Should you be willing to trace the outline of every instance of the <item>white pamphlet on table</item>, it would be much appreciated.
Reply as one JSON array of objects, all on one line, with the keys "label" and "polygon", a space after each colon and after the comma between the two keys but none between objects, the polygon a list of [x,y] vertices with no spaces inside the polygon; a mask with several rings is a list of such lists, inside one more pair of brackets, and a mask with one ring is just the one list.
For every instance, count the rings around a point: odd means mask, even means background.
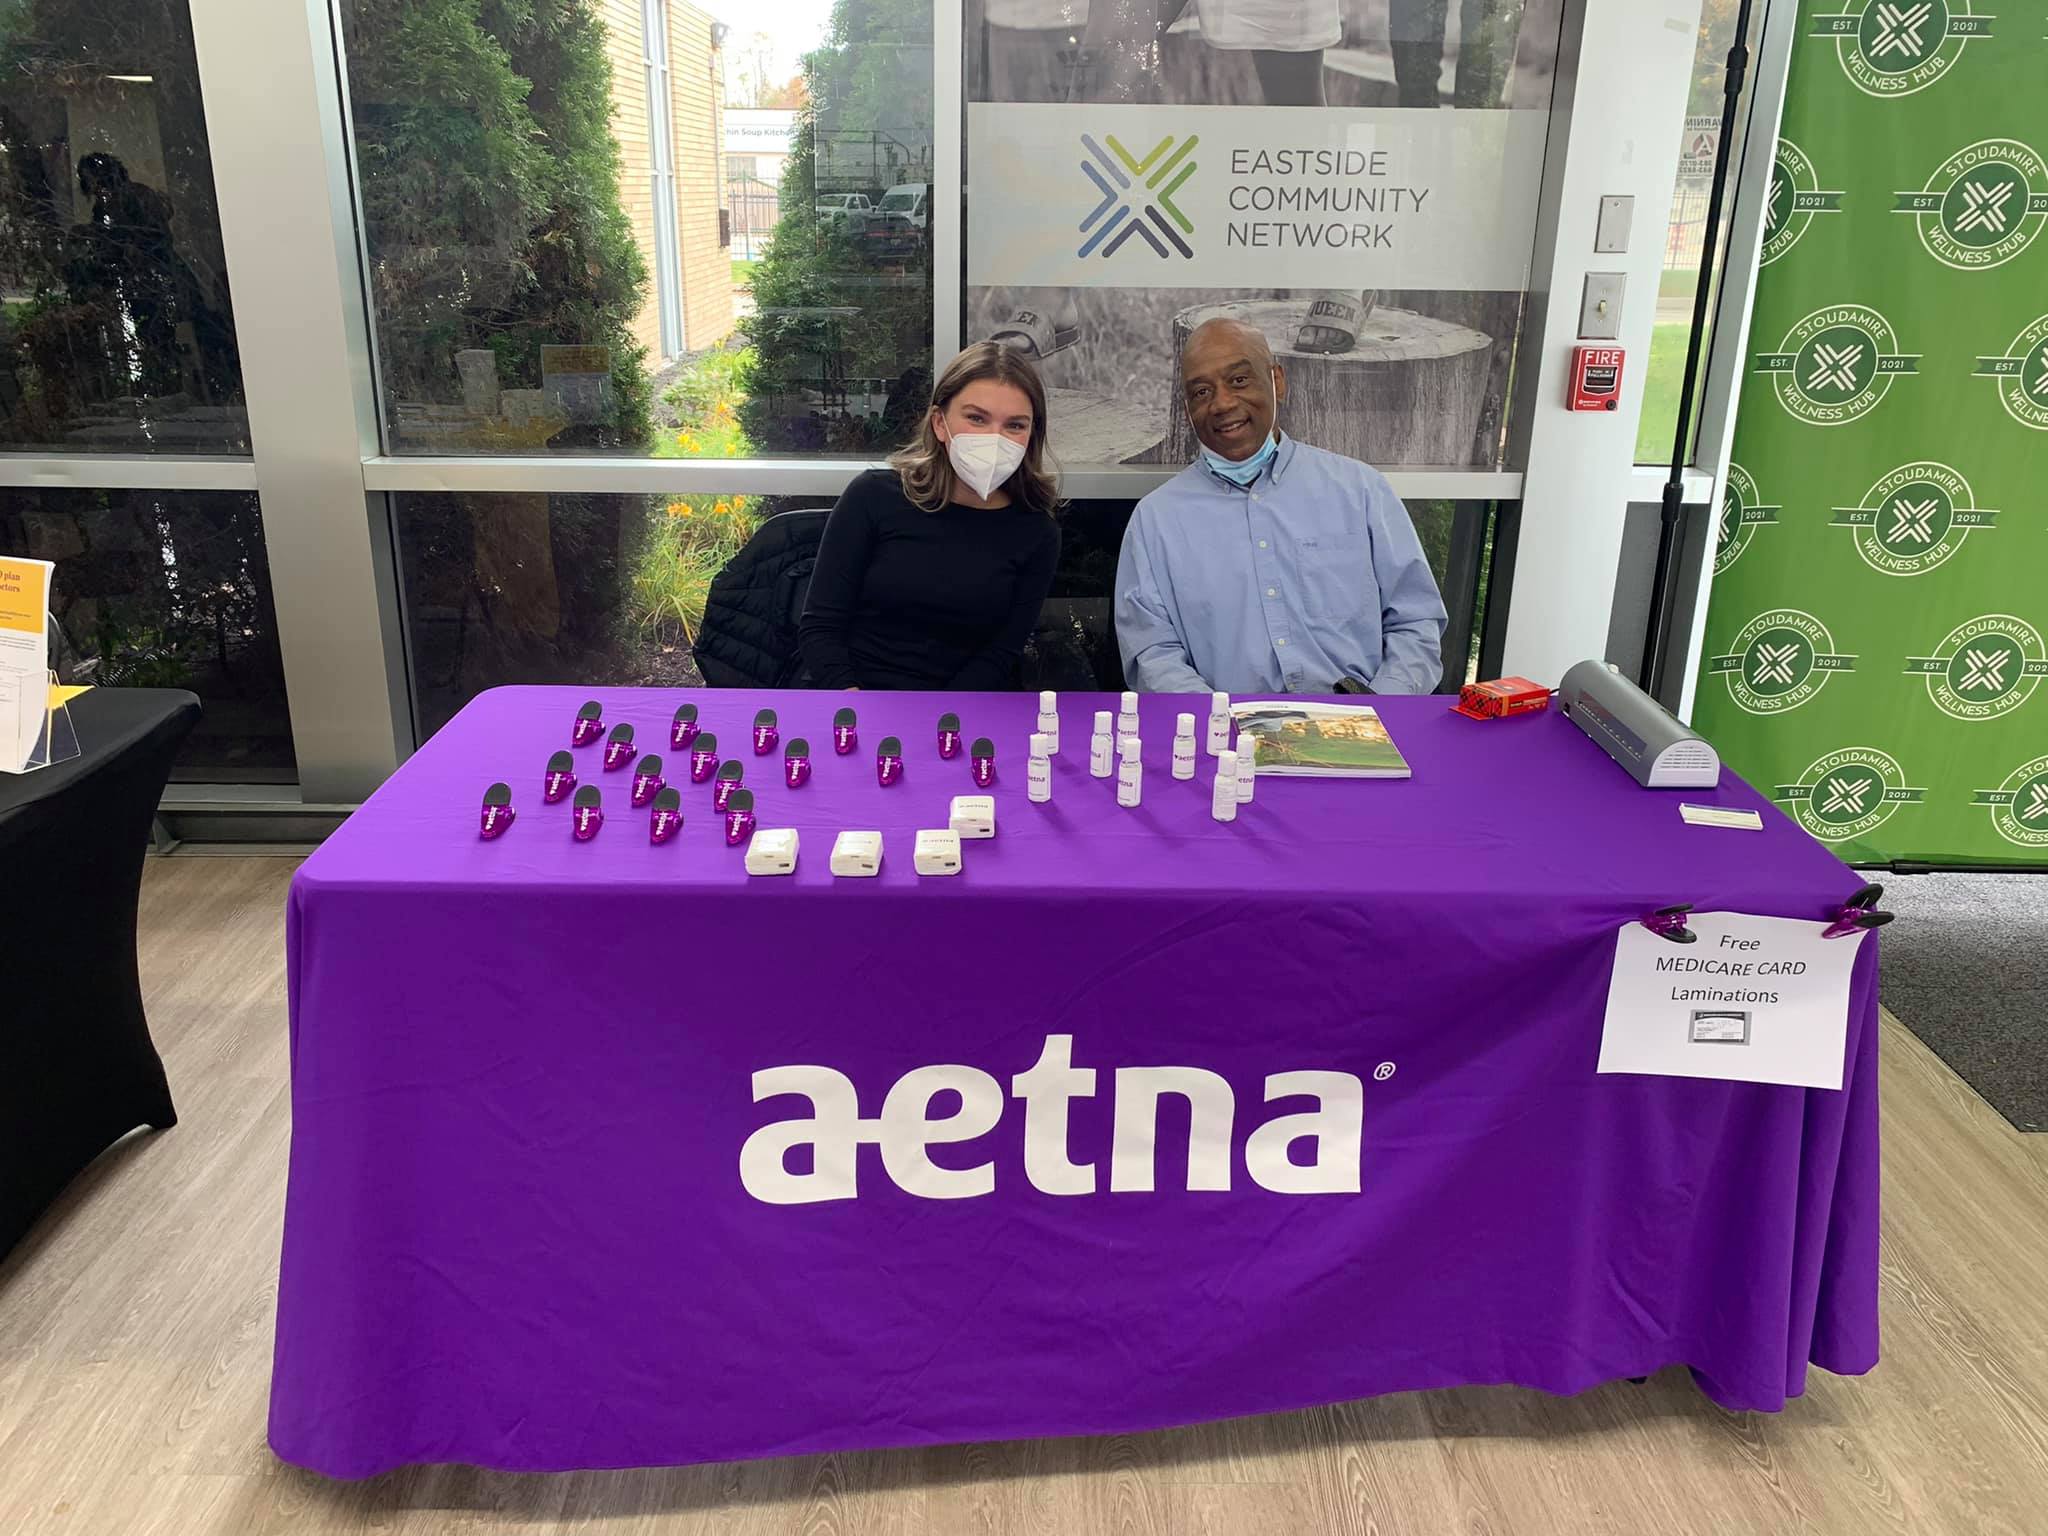
[{"label": "white pamphlet on table", "polygon": [[1843,1080],[1851,972],[1864,938],[1863,931],[1823,940],[1824,922],[1714,912],[1689,914],[1686,921],[1698,942],[1677,944],[1634,922],[1618,931],[1598,1072],[1678,1076],[1839,1089]]},{"label": "white pamphlet on table", "polygon": [[0,771],[19,773],[24,769],[46,726],[49,694],[48,615],[52,568],[49,562],[0,555]]}]

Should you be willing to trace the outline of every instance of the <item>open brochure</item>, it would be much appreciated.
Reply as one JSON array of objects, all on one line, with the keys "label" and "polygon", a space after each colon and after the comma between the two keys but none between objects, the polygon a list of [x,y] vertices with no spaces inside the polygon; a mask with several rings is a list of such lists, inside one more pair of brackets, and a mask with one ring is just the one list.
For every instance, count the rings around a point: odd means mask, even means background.
[{"label": "open brochure", "polygon": [[1231,712],[1239,731],[1239,752],[1252,742],[1258,774],[1359,778],[1408,778],[1412,772],[1372,706],[1288,700],[1234,702]]}]

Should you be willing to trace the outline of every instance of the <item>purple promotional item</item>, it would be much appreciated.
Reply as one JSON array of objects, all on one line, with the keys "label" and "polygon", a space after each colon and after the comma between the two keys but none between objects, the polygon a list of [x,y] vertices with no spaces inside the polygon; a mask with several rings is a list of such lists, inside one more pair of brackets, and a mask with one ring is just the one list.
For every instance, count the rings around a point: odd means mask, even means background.
[{"label": "purple promotional item", "polygon": [[572,831],[576,842],[588,842],[595,838],[604,821],[601,790],[595,786],[584,786],[576,791],[572,805]]},{"label": "purple promotional item", "polygon": [[543,790],[544,803],[551,805],[567,798],[576,785],[577,776],[574,770],[574,759],[568,751],[558,751],[550,757],[544,777]]},{"label": "purple promotional item", "polygon": [[592,744],[600,739],[604,733],[601,704],[593,699],[580,707],[572,729],[572,746],[578,748]]},{"label": "purple promotional item", "polygon": [[646,807],[664,786],[665,780],[662,775],[663,761],[659,755],[650,754],[640,759],[636,768],[631,788],[631,805],[636,809]]},{"label": "purple promotional item", "polygon": [[835,713],[833,725],[833,743],[835,755],[848,755],[856,749],[858,740],[856,712],[850,708],[842,708]]},{"label": "purple promotional item", "polygon": [[[280,1458],[337,1478],[447,1461],[521,1472],[656,1465],[1031,1436],[1124,1433],[1396,1392],[1492,1382],[1564,1394],[1681,1364],[1727,1410],[1779,1410],[1806,1388],[1810,1366],[1858,1374],[1879,1354],[1878,932],[1856,933],[1841,1091],[1596,1072],[1617,933],[1672,903],[1827,923],[1864,882],[1732,772],[1713,791],[1644,791],[1557,712],[1482,731],[1429,697],[1372,700],[1414,772],[1408,781],[1266,778],[1233,823],[1212,821],[1209,785],[1158,777],[1137,809],[1095,792],[1012,806],[957,880],[915,874],[916,832],[944,826],[963,779],[928,771],[883,793],[866,774],[825,773],[763,814],[814,850],[788,878],[749,881],[738,858],[674,856],[639,839],[475,838],[475,763],[545,760],[576,693],[514,686],[475,697],[304,862],[289,900],[291,1138],[268,1432]],[[958,707],[1000,742],[1029,739],[1035,696],[870,694],[868,730],[926,740],[937,708]],[[891,852],[874,878],[835,881],[823,853],[846,827],[881,831]],[[1686,826],[1678,799],[1760,812],[1761,833]],[[614,719],[659,719],[680,693],[607,691]],[[1146,696],[1143,734],[1164,741],[1197,699]],[[814,709],[816,695],[733,691],[720,708]]]},{"label": "purple promotional item", "polygon": [[810,750],[808,742],[805,738],[793,738],[785,751],[785,785],[791,789],[799,789],[809,782],[812,770],[809,754]]},{"label": "purple promotional item", "polygon": [[718,767],[714,791],[714,808],[721,812],[728,809],[730,798],[742,783],[744,775],[744,765],[737,761],[727,761]]},{"label": "purple promotional item", "polygon": [[991,738],[981,737],[974,741],[971,754],[971,773],[973,781],[978,787],[987,788],[995,784],[996,776],[995,749]]},{"label": "purple promotional item", "polygon": [[756,715],[753,727],[753,748],[755,755],[767,755],[779,742],[778,718],[775,710],[762,710]]},{"label": "purple promotional item", "polygon": [[483,799],[479,835],[484,841],[494,840],[508,830],[517,816],[511,804],[511,791],[508,784],[500,783],[490,786]]},{"label": "purple promotional item", "polygon": [[684,823],[679,789],[666,786],[657,792],[653,801],[654,808],[650,821],[650,842],[656,845],[666,844],[680,831]]},{"label": "purple promotional item", "polygon": [[948,713],[940,716],[937,729],[938,751],[942,759],[950,760],[958,755],[961,745],[961,724],[958,714]]},{"label": "purple promotional item", "polygon": [[614,728],[606,745],[602,760],[602,768],[607,772],[621,770],[633,759],[637,752],[634,742],[634,728],[629,724],[622,724]]},{"label": "purple promotional item", "polygon": [[754,797],[752,791],[735,788],[722,808],[725,814],[725,841],[728,846],[740,846],[750,838],[755,826]]},{"label": "purple promotional item", "polygon": [[719,765],[716,735],[706,732],[699,735],[692,744],[689,765],[689,775],[692,783],[704,783],[712,778]]},{"label": "purple promotional item", "polygon": [[879,745],[876,762],[878,784],[883,787],[892,787],[901,782],[904,775],[901,741],[899,737],[892,735],[883,737]]},{"label": "purple promotional item", "polygon": [[670,746],[672,751],[681,751],[690,746],[699,733],[698,705],[686,704],[678,708],[672,720]]}]

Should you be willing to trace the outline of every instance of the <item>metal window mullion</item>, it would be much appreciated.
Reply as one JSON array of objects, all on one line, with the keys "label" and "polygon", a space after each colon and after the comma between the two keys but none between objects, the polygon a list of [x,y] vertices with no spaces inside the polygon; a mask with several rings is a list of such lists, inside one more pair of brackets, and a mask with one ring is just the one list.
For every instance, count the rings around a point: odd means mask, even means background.
[{"label": "metal window mullion", "polygon": [[928,244],[931,258],[933,321],[933,377],[960,350],[963,338],[965,185],[964,176],[965,105],[964,101],[963,6],[939,0],[933,6],[934,65],[932,182],[927,203]]},{"label": "metal window mullion", "polygon": [[329,0],[190,0],[193,34],[235,315],[295,748],[305,800],[346,804],[364,798],[413,746],[395,568],[383,499],[365,497],[362,464],[380,438],[365,284],[351,173],[335,16]]},{"label": "metal window mullion", "polygon": [[254,492],[258,489],[256,467],[252,458],[186,455],[134,455],[0,454],[0,487],[20,488]]}]

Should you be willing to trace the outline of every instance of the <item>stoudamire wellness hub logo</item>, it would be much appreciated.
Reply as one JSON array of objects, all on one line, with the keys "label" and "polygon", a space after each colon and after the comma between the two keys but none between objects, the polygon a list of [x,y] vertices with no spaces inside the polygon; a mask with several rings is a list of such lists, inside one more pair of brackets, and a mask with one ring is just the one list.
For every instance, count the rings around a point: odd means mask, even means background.
[{"label": "stoudamire wellness hub logo", "polygon": [[1816,310],[1791,328],[1777,352],[1758,353],[1754,371],[1773,375],[1778,402],[1795,418],[1814,426],[1842,426],[1868,415],[1885,399],[1897,375],[1917,373],[1921,356],[1901,353],[1893,327],[1881,313],[1863,304],[1846,304]]},{"label": "stoudamire wellness hub logo", "polygon": [[1844,193],[1839,190],[1822,190],[1816,165],[1795,142],[1781,137],[1776,150],[1771,184],[1765,212],[1765,238],[1762,249],[1761,265],[1768,265],[1789,253],[1805,234],[1817,214],[1842,212]]},{"label": "stoudamire wellness hub logo", "polygon": [[1190,157],[1199,142],[1198,135],[1164,137],[1140,160],[1109,134],[1100,141],[1085,132],[1079,139],[1085,154],[1079,166],[1101,197],[1078,225],[1083,239],[1076,255],[1084,259],[1099,251],[1104,260],[1113,257],[1135,236],[1143,240],[1160,259],[1170,259],[1174,253],[1191,260],[1195,253],[1187,238],[1193,235],[1195,226],[1173,199],[1195,172],[1198,164]]},{"label": "stoudamire wellness hub logo", "polygon": [[1765,503],[1754,477],[1743,466],[1731,462],[1718,528],[1714,561],[1715,575],[1723,573],[1739,559],[1760,527],[1777,523],[1781,506]]},{"label": "stoudamire wellness hub logo", "polygon": [[1896,192],[1893,212],[1915,215],[1922,244],[1941,263],[1960,270],[1984,270],[2002,265],[2024,252],[2048,223],[2048,160],[2018,140],[1996,139],[1974,143],[1948,157],[1919,191]]},{"label": "stoudamire wellness hub logo", "polygon": [[1835,38],[1840,65],[1856,86],[1873,97],[1894,98],[1913,94],[1941,80],[1960,59],[1969,40],[1992,36],[1993,16],[1977,14],[1974,7],[1983,0],[1850,0],[1839,10],[1813,17],[1811,36]]},{"label": "stoudamire wellness hub logo", "polygon": [[1738,632],[1730,652],[1710,658],[1708,671],[1725,676],[1732,700],[1745,711],[1761,715],[1780,714],[1804,705],[1818,695],[1831,674],[1854,670],[1855,656],[1838,653],[1831,632],[1815,617],[1802,611],[1780,608],[1756,616]]},{"label": "stoudamire wellness hub logo", "polygon": [[2002,404],[2012,419],[2037,430],[2048,430],[2048,315],[2039,316],[2020,331],[2001,356],[1979,356],[1974,372],[1976,376],[1996,379]]},{"label": "stoudamire wellness hub logo", "polygon": [[1970,483],[1955,469],[1939,462],[1921,461],[1896,467],[1871,486],[1857,506],[1832,508],[1831,526],[1853,529],[1857,551],[1872,569],[1891,576],[1916,576],[1938,568],[1959,551],[1971,530],[1995,526],[1997,512],[1976,507]]},{"label": "stoudamire wellness hub logo", "polygon": [[1901,805],[1925,801],[1927,788],[1907,786],[1902,766],[1890,754],[1872,747],[1850,747],[1828,753],[1811,764],[1796,784],[1776,786],[1773,798],[1787,806],[1796,821],[1814,837],[1825,842],[1839,842],[1866,835],[1887,821]]},{"label": "stoudamire wellness hub logo", "polygon": [[1981,721],[2008,715],[2028,701],[2048,671],[2048,651],[2039,632],[2028,622],[2010,615],[1983,615],[1953,629],[1930,656],[1908,658],[1904,671],[1909,675],[1925,675],[1930,699],[1945,713],[1958,720]]},{"label": "stoudamire wellness hub logo", "polygon": [[2030,848],[2048,848],[2048,754],[2022,764],[2011,772],[1997,789],[1974,791],[1971,804],[1992,809],[1995,828],[2000,836],[2017,845]]}]

